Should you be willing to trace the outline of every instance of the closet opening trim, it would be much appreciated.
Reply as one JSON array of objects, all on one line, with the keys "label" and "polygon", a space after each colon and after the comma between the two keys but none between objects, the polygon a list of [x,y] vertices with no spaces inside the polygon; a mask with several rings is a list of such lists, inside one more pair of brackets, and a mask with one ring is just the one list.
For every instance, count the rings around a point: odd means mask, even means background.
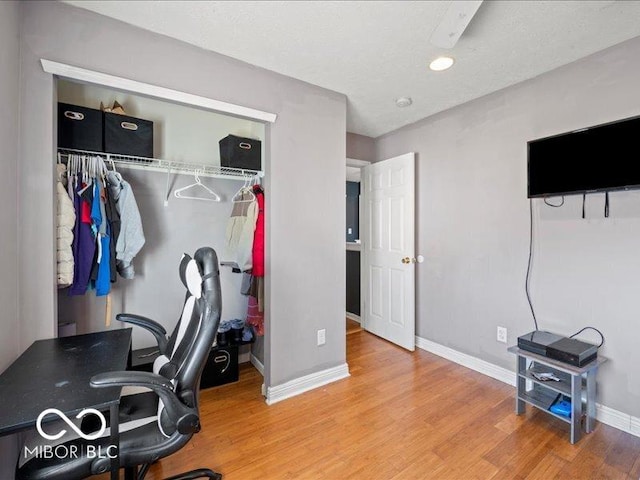
[{"label": "closet opening trim", "polygon": [[200,107],[216,112],[268,123],[274,123],[277,117],[275,113],[266,112],[201,96],[159,86],[82,68],[45,59],[41,59],[42,68],[46,72],[64,78],[123,90],[165,100],[170,100],[182,104]]}]

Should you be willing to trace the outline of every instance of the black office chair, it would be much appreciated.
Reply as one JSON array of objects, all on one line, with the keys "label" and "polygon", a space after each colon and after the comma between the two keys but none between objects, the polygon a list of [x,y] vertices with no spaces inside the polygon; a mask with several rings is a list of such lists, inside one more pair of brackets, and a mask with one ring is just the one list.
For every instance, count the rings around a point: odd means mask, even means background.
[{"label": "black office chair", "polygon": [[[221,312],[221,295],[217,254],[213,249],[205,247],[197,250],[192,260],[186,255],[181,262],[180,275],[188,290],[182,316],[172,338],[166,340],[163,347],[166,358],[157,368],[160,373],[137,372],[131,371],[102,373],[91,378],[91,387],[144,387],[150,389],[157,397],[158,401],[153,410],[149,409],[146,394],[123,397],[121,403],[119,465],[124,467],[128,478],[143,480],[151,464],[181,449],[200,428],[198,402],[198,395],[200,379],[218,328]],[[108,429],[100,439],[92,440],[70,438],[60,444],[68,451],[74,449],[81,454],[76,457],[48,458],[34,457],[19,466],[16,473],[17,480],[75,480],[107,472],[112,464],[110,458],[93,458],[83,455],[87,446],[102,447],[102,452],[107,450],[110,439]],[[187,480],[201,478],[222,479],[221,475],[208,469],[198,469],[175,476],[166,480]],[[84,425],[82,429],[85,434],[97,430]],[[31,444],[29,448],[32,452],[35,445]],[[149,415],[143,418],[140,412]]]},{"label": "black office chair", "polygon": [[[184,360],[184,352],[176,349],[176,339],[180,330],[182,317],[179,318],[171,335],[167,337],[165,328],[160,324],[151,319],[140,315],[127,313],[116,314],[116,319],[120,321],[144,328],[154,336],[158,347],[159,354],[154,365],[154,373],[160,373],[157,369],[165,368],[166,376],[172,377],[173,375],[167,369],[175,369],[177,364]],[[191,259],[190,255],[183,254],[179,268],[179,275],[182,282],[187,290],[185,297],[185,304],[191,295],[188,285],[187,279],[191,272],[192,268],[190,263]],[[167,367],[166,364],[172,364]]]}]

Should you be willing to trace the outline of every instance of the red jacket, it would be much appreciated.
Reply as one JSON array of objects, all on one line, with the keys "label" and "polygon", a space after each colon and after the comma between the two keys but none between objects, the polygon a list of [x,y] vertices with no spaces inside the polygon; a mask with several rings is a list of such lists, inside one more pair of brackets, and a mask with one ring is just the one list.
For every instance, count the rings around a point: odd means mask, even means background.
[{"label": "red jacket", "polygon": [[256,185],[252,188],[256,196],[258,207],[258,214],[254,233],[252,263],[252,275],[256,277],[264,277],[265,273],[264,260],[264,248],[265,228],[264,224],[265,220],[264,211],[265,207],[264,202],[264,192],[261,186]]}]

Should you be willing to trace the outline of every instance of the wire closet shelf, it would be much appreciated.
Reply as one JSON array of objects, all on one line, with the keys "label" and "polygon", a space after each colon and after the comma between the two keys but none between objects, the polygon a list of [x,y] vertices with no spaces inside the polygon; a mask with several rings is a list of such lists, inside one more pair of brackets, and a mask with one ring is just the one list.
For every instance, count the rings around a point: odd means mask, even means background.
[{"label": "wire closet shelf", "polygon": [[61,148],[59,148],[58,153],[63,159],[67,160],[70,155],[98,156],[104,159],[108,163],[112,163],[118,166],[124,166],[129,168],[166,173],[196,174],[196,171],[200,177],[209,177],[233,180],[245,180],[264,176],[264,172],[260,171],[227,167],[201,163],[194,163],[175,161],[171,161],[162,159],[141,157],[110,153]]}]

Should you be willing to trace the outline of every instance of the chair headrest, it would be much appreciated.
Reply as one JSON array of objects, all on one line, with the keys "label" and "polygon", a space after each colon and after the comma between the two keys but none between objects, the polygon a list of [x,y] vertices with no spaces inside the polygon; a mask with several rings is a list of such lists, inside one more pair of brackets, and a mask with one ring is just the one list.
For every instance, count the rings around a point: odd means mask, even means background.
[{"label": "chair headrest", "polygon": [[187,254],[183,254],[179,269],[180,279],[191,295],[197,298],[200,298],[202,294],[202,284],[203,280],[201,272],[197,262]]},{"label": "chair headrest", "polygon": [[203,293],[212,292],[216,289],[216,283],[219,290],[219,265],[216,251],[209,247],[201,247],[194,254],[194,258],[196,261],[202,275],[202,289]]},{"label": "chair headrest", "polygon": [[203,247],[196,251],[193,258],[187,254],[183,254],[179,268],[179,275],[182,282],[191,295],[199,299],[202,295],[203,290],[208,292],[214,286],[213,277],[219,275],[217,255],[214,250],[208,247]]}]

